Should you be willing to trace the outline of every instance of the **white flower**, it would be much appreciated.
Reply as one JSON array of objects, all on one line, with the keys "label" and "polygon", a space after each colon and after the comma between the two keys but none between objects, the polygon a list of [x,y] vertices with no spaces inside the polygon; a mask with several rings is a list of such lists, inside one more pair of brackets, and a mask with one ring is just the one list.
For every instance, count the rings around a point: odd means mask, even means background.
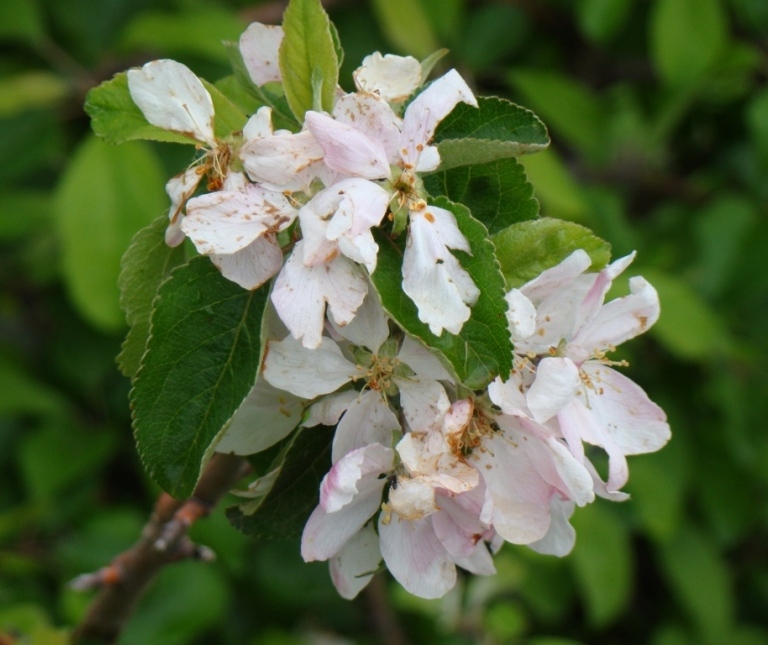
[{"label": "white flower", "polygon": [[223,181],[228,169],[220,167],[219,158],[227,147],[216,140],[214,133],[214,106],[210,95],[198,77],[185,65],[169,59],[163,59],[147,63],[140,69],[132,69],[127,72],[128,86],[131,97],[149,123],[163,129],[181,134],[197,142],[210,151],[194,165],[170,180],[165,187],[172,203],[169,213],[169,226],[166,232],[166,241],[169,246],[179,246],[184,237],[180,226],[185,203],[192,196],[203,177],[211,169],[217,180]]}]

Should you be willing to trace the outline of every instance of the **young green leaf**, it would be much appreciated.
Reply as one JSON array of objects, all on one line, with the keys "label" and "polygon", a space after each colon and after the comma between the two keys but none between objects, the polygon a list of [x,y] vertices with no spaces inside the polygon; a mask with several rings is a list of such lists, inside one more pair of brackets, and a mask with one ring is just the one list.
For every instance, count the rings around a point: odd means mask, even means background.
[{"label": "young green leaf", "polygon": [[110,80],[102,83],[88,92],[85,104],[85,111],[90,116],[92,128],[96,135],[103,138],[108,142],[115,144],[138,139],[152,140],[197,145],[196,141],[180,134],[162,129],[149,123],[131,97],[128,87],[127,74],[123,71]]},{"label": "young green leaf", "polygon": [[172,269],[184,262],[184,251],[182,246],[171,248],[165,242],[165,233],[168,223],[167,216],[161,216],[135,235],[121,262],[121,270],[118,280],[120,292],[120,304],[130,328],[117,360],[121,372],[132,379],[138,370],[149,336],[152,304],[160,284],[169,276]]},{"label": "young green leaf", "polygon": [[293,113],[299,121],[303,123],[305,111],[313,109],[315,101],[313,95],[313,79],[321,78],[319,102],[322,108],[328,112],[332,109],[338,80],[339,64],[329,18],[318,0],[291,0],[284,14],[283,26],[284,36],[279,55],[279,63],[286,97]]},{"label": "young green leaf", "polygon": [[300,536],[307,519],[318,502],[320,482],[331,467],[331,445],[334,431],[333,427],[319,426],[310,428],[302,428],[290,438],[284,454],[279,457],[279,472],[270,490],[265,496],[244,504],[227,509],[227,516],[235,528],[253,537],[265,539],[296,537]]},{"label": "young green leaf", "polygon": [[478,101],[479,109],[462,102],[439,124],[433,141],[438,145],[441,159],[440,171],[459,166],[479,164],[541,150],[549,145],[550,140],[545,126],[534,113],[507,100],[496,97],[479,97]]},{"label": "young green leaf", "polygon": [[592,259],[591,270],[601,270],[610,260],[610,245],[583,226],[570,222],[547,218],[527,221],[512,225],[491,237],[508,288],[518,287],[537,276],[543,271],[556,265],[577,249],[584,249]]},{"label": "young green leaf", "polygon": [[174,270],[170,278],[160,286],[151,319],[151,335],[131,393],[135,435],[140,455],[148,472],[159,485],[175,497],[182,498],[189,496],[211,454],[218,435],[253,387],[260,362],[261,347],[260,338],[261,319],[267,296],[267,290],[247,291],[222,277],[207,257],[201,256]]},{"label": "young green leaf", "polygon": [[164,190],[165,175],[152,149],[142,142],[132,142],[121,147],[111,146],[90,136],[76,152],[57,190],[54,205],[54,212],[62,246],[64,277],[72,299],[89,321],[105,330],[122,329],[125,323],[119,304],[117,282],[120,271],[120,260],[135,233],[168,207]]},{"label": "young green leaf", "polygon": [[214,108],[214,132],[217,137],[222,138],[227,136],[234,132],[241,131],[247,121],[247,116],[227,97],[213,84],[202,79],[201,80],[204,86],[211,96]]},{"label": "young green leaf", "polygon": [[381,298],[384,309],[405,331],[419,338],[429,347],[440,351],[452,366],[459,379],[467,386],[474,389],[482,388],[497,376],[507,377],[511,368],[512,346],[507,328],[506,313],[507,306],[504,296],[504,283],[486,227],[472,216],[466,207],[443,198],[432,201],[434,206],[450,210],[456,218],[459,228],[470,244],[472,256],[457,250],[455,253],[461,265],[471,276],[481,293],[459,335],[454,335],[444,331],[439,337],[432,334],[427,325],[419,320],[416,305],[402,292],[402,259],[405,243],[404,239],[392,240],[379,234],[378,242],[380,247],[377,268],[371,278]]},{"label": "young green leaf", "polygon": [[444,171],[440,171],[424,177],[424,185],[433,196],[443,195],[455,202],[461,203],[468,207],[473,215],[486,226],[492,235],[512,224],[537,217],[539,210],[539,203],[533,196],[534,189],[528,180],[522,165],[515,158],[507,158],[480,164],[463,166]]}]

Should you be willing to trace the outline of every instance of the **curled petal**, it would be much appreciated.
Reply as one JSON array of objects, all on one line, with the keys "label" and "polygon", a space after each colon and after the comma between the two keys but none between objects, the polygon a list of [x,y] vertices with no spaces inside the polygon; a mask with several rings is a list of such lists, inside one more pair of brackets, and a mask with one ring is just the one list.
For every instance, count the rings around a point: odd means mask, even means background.
[{"label": "curled petal", "polygon": [[575,395],[577,390],[581,384],[578,368],[569,358],[545,357],[540,361],[536,371],[536,377],[527,394],[527,403],[532,415],[533,419],[540,423],[544,423],[557,414]]},{"label": "curled petal", "polygon": [[357,88],[362,91],[376,94],[386,101],[395,102],[401,102],[408,98],[417,88],[421,82],[421,66],[418,60],[409,56],[404,57],[391,54],[382,56],[380,52],[376,52],[363,58],[361,67],[353,72],[353,77]]},{"label": "curled petal", "polygon": [[306,190],[321,170],[323,151],[310,132],[290,133],[279,132],[272,136],[252,139],[246,142],[241,149],[240,154],[244,166],[250,178],[254,181],[263,183],[269,188],[280,191]]},{"label": "curled petal", "polygon": [[155,126],[182,134],[211,146],[215,146],[214,129],[214,109],[212,99],[200,80],[187,66],[169,59],[163,59],[147,63],[140,69],[128,70],[128,81],[129,91],[134,102],[141,110],[148,121]]},{"label": "curled petal", "polygon": [[338,99],[333,109],[333,116],[336,121],[354,128],[373,140],[380,142],[386,154],[390,165],[397,165],[400,161],[399,149],[402,121],[394,112],[386,101],[372,94],[353,93],[344,95]]},{"label": "curled petal", "polygon": [[378,476],[389,471],[392,467],[394,454],[392,450],[378,443],[372,443],[349,452],[336,462],[324,478],[320,488],[320,506],[328,513],[334,513],[349,504],[358,495],[365,496],[371,493],[380,493],[386,481]]}]

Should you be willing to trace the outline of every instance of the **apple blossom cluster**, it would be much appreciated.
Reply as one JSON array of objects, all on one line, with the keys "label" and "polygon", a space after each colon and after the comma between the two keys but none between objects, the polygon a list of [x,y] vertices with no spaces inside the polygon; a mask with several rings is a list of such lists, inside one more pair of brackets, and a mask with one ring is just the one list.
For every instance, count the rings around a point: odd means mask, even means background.
[{"label": "apple blossom cluster", "polygon": [[[645,331],[659,316],[657,292],[641,276],[630,279],[630,295],[604,303],[611,282],[631,263],[633,256],[619,259],[597,274],[588,272],[590,257],[580,249],[521,288],[508,291],[510,333],[516,341],[515,365],[508,380],[496,379],[485,392],[466,392],[431,353],[408,336],[395,333],[373,292],[368,292],[357,318],[342,327],[330,316],[318,348],[308,349],[291,337],[269,342],[263,377],[275,387],[314,401],[303,424],[336,426],[332,450],[333,466],[321,483],[319,504],[308,520],[301,542],[304,560],[329,560],[332,579],[342,597],[352,598],[365,586],[383,561],[394,577],[411,593],[428,599],[442,596],[456,584],[456,565],[477,575],[494,573],[492,555],[504,541],[527,546],[542,553],[564,556],[573,548],[576,534],[568,521],[575,507],[591,503],[597,495],[617,502],[627,497],[620,489],[628,479],[626,456],[654,451],[664,445],[671,436],[664,412],[638,386],[618,372],[606,355],[617,345]],[[603,482],[584,445],[599,447],[608,455],[608,477]]]},{"label": "apple blossom cluster", "polygon": [[[422,69],[417,59],[376,53],[367,57],[354,75],[358,92],[346,94],[339,91],[332,114],[308,110],[300,133],[272,129],[272,108],[263,106],[247,121],[241,136],[219,141],[214,135],[214,107],[212,98],[198,77],[184,65],[172,60],[156,60],[127,73],[131,96],[150,124],[194,138],[205,152],[193,165],[166,185],[172,203],[166,241],[175,246],[188,236],[201,254],[208,255],[225,277],[248,289],[255,289],[277,275],[270,299],[293,337],[309,348],[320,345],[326,304],[340,325],[351,322],[367,291],[367,274],[376,270],[378,247],[371,231],[390,215],[397,233],[407,225],[408,240],[402,266],[402,289],[418,307],[419,317],[437,336],[445,329],[458,334],[480,292],[450,250],[471,251],[451,212],[429,205],[418,174],[437,169],[441,156],[430,142],[439,123],[460,102],[477,105],[474,94],[454,69],[432,83],[409,104],[401,118],[395,110],[422,84]],[[239,47],[251,78],[257,85],[279,80],[278,53],[282,37],[282,27],[253,23],[242,36]],[[208,176],[208,193],[193,197],[203,177]],[[283,264],[283,246],[293,246]]]},{"label": "apple blossom cluster", "polygon": [[[423,176],[440,168],[441,155],[433,140],[439,124],[460,104],[478,108],[478,100],[455,69],[424,87],[427,68],[413,58],[374,53],[354,72],[355,92],[336,91],[332,110],[307,109],[297,132],[275,127],[275,110],[269,105],[259,107],[240,131],[217,136],[215,101],[205,84],[186,66],[171,60],[158,60],[127,72],[129,95],[151,125],[195,141],[199,152],[193,164],[166,184],[171,203],[165,241],[175,247],[188,238],[229,280],[249,291],[271,284],[270,303],[285,329],[267,336],[257,386],[215,444],[216,451],[252,454],[284,438],[297,427],[335,426],[330,469],[321,482],[318,504],[304,527],[301,549],[304,560],[328,560],[333,581],[343,598],[354,598],[383,564],[410,593],[427,598],[441,597],[456,584],[457,566],[475,574],[494,573],[493,555],[505,541],[562,557],[572,549],[576,536],[569,521],[574,509],[599,497],[619,501],[628,476],[626,456],[659,450],[671,435],[663,411],[608,358],[617,345],[646,331],[660,315],[657,293],[642,277],[630,278],[630,294],[605,303],[608,288],[633,260],[633,254],[592,272],[592,257],[578,249],[518,288],[508,289],[493,320],[513,350],[512,370],[477,390],[460,381],[454,368],[411,334],[383,303],[372,283],[382,241],[404,234],[401,291],[415,306],[419,320],[436,337],[461,333],[481,295],[481,287],[460,260],[475,252],[451,211],[435,204],[424,187]],[[252,24],[239,40],[239,53],[254,87],[280,83],[282,27]],[[242,421],[249,405],[267,412],[269,430],[258,436]],[[608,455],[605,478],[592,462],[596,451]],[[507,338],[501,306],[507,306]]]}]

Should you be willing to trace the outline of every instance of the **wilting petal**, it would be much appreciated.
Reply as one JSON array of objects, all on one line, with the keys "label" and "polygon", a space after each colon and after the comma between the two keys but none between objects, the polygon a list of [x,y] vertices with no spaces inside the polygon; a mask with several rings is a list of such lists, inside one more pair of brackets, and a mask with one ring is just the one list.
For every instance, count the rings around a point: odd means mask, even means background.
[{"label": "wilting petal", "polygon": [[283,258],[283,252],[272,233],[259,237],[246,247],[232,254],[214,254],[210,256],[211,260],[219,269],[224,277],[234,282],[245,289],[252,290],[257,288],[266,282],[281,269]]},{"label": "wilting petal", "polygon": [[359,346],[365,347],[376,354],[389,336],[389,324],[380,302],[378,295],[369,284],[369,290],[361,306],[357,311],[353,320],[345,326],[341,327],[331,320],[334,329],[344,338]]},{"label": "wilting petal", "polygon": [[183,216],[182,212],[186,203],[194,193],[203,176],[199,166],[192,166],[182,173],[171,178],[166,184],[165,189],[171,200],[171,207],[169,211],[169,225],[165,236],[166,244],[171,247],[175,247],[182,243],[185,237],[182,227]]},{"label": "wilting petal", "polygon": [[583,249],[576,249],[571,255],[554,267],[546,270],[538,276],[521,287],[520,291],[536,306],[546,298],[552,295],[571,282],[589,268],[591,264],[591,258]]},{"label": "wilting petal", "polygon": [[192,199],[187,203],[187,215],[182,224],[182,228],[201,254],[231,254],[243,249],[265,232],[275,232],[283,229],[296,218],[297,210],[282,193],[251,185],[245,191],[219,191],[203,195]]},{"label": "wilting petal", "polygon": [[327,303],[337,324],[344,325],[350,322],[363,301],[368,290],[368,283],[358,266],[343,256],[338,256],[330,262],[308,267],[303,262],[302,242],[299,241],[276,279],[271,298],[280,317],[295,339],[301,340],[305,347],[313,348],[320,345]]},{"label": "wilting petal", "polygon": [[398,353],[397,358],[415,372],[418,377],[423,379],[444,380],[453,383],[453,379],[437,357],[428,350],[418,341],[406,335],[404,339],[400,350]]},{"label": "wilting petal", "polygon": [[312,427],[318,425],[334,426],[338,423],[341,416],[347,409],[352,402],[358,398],[359,394],[356,390],[346,390],[341,392],[324,397],[314,404],[309,409],[309,413],[303,424],[305,427]]},{"label": "wilting petal", "polygon": [[[454,232],[455,220],[449,211],[429,206],[427,210],[411,213],[409,230],[403,263],[403,291],[417,304],[419,319],[429,325],[432,334],[441,335],[443,328],[457,335],[471,314],[470,305],[474,304],[480,293],[470,276],[448,249],[447,239],[454,248],[458,248],[459,239]],[[459,231],[460,238],[468,251],[468,244]]]},{"label": "wilting petal", "polygon": [[146,118],[151,124],[166,130],[174,131],[212,146],[215,144],[214,131],[214,111],[212,99],[200,80],[187,66],[169,59],[148,62],[140,69],[129,70],[127,74],[129,91],[134,102],[141,110]]},{"label": "wilting petal", "polygon": [[280,191],[306,190],[320,170],[323,151],[309,131],[295,134],[279,132],[269,137],[253,139],[245,143],[241,149],[240,154],[244,167],[252,180],[263,183],[269,188]]},{"label": "wilting petal", "polygon": [[444,415],[450,407],[450,402],[442,385],[436,381],[429,379],[420,379],[414,377],[407,380],[398,378],[394,379],[400,392],[400,401],[405,419],[412,430],[423,432],[441,429]]},{"label": "wilting petal", "polygon": [[336,121],[352,127],[382,145],[390,165],[397,165],[400,161],[400,130],[402,122],[385,100],[371,94],[351,93],[339,98],[333,108],[333,116]]},{"label": "wilting petal", "polygon": [[419,163],[420,149],[426,147],[434,135],[437,126],[454,108],[460,101],[477,107],[477,102],[471,90],[456,70],[451,70],[443,76],[435,81],[410,104],[404,113],[401,145],[403,162],[422,172],[436,169],[430,164]]},{"label": "wilting petal", "polygon": [[290,336],[281,341],[268,341],[267,352],[264,361],[264,378],[275,387],[285,390],[305,399],[311,399],[322,394],[333,392],[359,374],[359,369],[344,357],[335,342],[328,338],[323,338],[316,349],[308,349]]},{"label": "wilting petal", "polygon": [[507,317],[511,338],[514,344],[522,340],[534,333],[536,326],[536,311],[532,302],[518,289],[511,289],[505,296],[508,306]]},{"label": "wilting petal", "polygon": [[434,486],[420,478],[413,479],[401,476],[397,481],[397,485],[390,488],[388,504],[389,508],[401,518],[408,520],[416,520],[427,516],[439,511],[435,501],[435,490]]},{"label": "wilting petal", "polygon": [[355,449],[344,455],[337,461],[326,475],[321,483],[320,490],[320,505],[326,513],[332,513],[336,512],[348,505],[359,496],[366,496],[370,493],[376,492],[380,493],[385,482],[378,476],[390,470],[393,464],[393,450],[378,443],[373,443],[368,445]]},{"label": "wilting petal", "polygon": [[403,520],[393,514],[389,523],[379,522],[380,548],[387,567],[392,574],[407,591],[422,598],[439,598],[449,591],[456,583],[456,573],[455,566],[435,534],[429,517],[413,521]]},{"label": "wilting petal", "polygon": [[381,142],[372,139],[362,132],[348,125],[339,122],[324,114],[308,111],[305,116],[305,124],[325,153],[324,160],[329,167],[344,174],[369,179],[381,179],[390,177],[390,169],[386,152]]},{"label": "wilting petal", "polygon": [[369,523],[349,539],[339,552],[329,560],[330,573],[332,581],[340,596],[348,600],[353,599],[369,582],[378,568],[381,558],[379,547],[379,539],[374,527],[373,523]]},{"label": "wilting petal", "polygon": [[377,95],[386,101],[401,102],[408,98],[417,88],[421,82],[421,66],[418,60],[409,56],[404,57],[391,54],[382,56],[380,52],[374,52],[363,59],[361,66],[352,73],[357,89]]},{"label": "wilting petal", "polygon": [[279,48],[283,38],[283,30],[281,26],[251,23],[239,39],[239,46],[243,61],[251,79],[255,84],[260,86],[268,82],[281,80],[281,75],[278,63],[278,56]]}]

